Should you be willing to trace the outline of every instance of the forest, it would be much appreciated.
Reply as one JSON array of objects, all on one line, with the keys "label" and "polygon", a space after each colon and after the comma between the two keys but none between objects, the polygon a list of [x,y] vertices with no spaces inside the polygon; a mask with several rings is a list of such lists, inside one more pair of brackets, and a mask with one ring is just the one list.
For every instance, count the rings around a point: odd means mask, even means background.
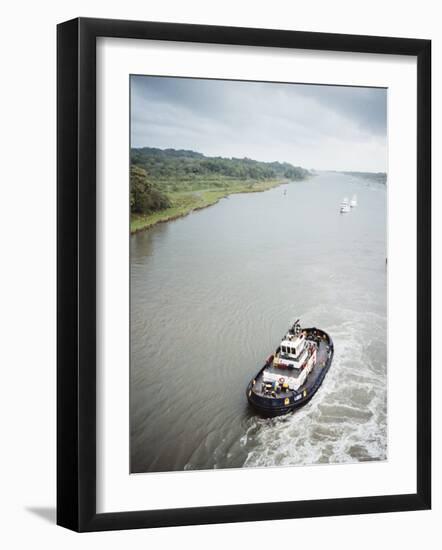
[{"label": "forest", "polygon": [[368,172],[342,171],[343,174],[364,179],[368,179],[372,181],[377,183],[386,184],[387,180],[387,174],[383,172]]},{"label": "forest", "polygon": [[300,181],[312,174],[306,169],[283,162],[262,162],[246,158],[209,157],[197,152],[185,150],[150,148],[131,148],[130,188],[131,230],[135,231],[149,226],[155,223],[183,215],[192,210],[213,204],[223,197],[232,193],[262,191],[286,181]]}]

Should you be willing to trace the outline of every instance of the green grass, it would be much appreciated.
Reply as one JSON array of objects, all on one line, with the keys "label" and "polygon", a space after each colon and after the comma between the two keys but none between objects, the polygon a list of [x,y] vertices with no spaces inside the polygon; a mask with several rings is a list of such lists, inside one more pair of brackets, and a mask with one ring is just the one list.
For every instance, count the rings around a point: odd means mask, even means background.
[{"label": "green grass", "polygon": [[279,178],[278,180],[244,181],[229,180],[223,187],[219,186],[208,188],[201,186],[203,188],[184,191],[169,191],[165,193],[173,205],[169,208],[152,213],[148,215],[131,214],[131,233],[135,233],[139,231],[147,229],[158,223],[166,222],[186,215],[193,211],[210,206],[216,203],[221,199],[231,194],[240,193],[261,192],[277,186],[287,181]]}]

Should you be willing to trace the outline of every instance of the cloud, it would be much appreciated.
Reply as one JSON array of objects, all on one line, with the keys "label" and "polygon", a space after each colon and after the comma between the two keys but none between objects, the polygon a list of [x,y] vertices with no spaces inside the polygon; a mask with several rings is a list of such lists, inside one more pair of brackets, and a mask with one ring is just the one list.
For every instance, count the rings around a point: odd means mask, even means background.
[{"label": "cloud", "polygon": [[280,160],[310,168],[379,171],[385,171],[387,158],[386,115],[386,89],[348,87],[179,78],[167,77],[131,76],[131,146],[137,147],[147,146],[190,149],[212,156],[246,157],[267,161]]}]

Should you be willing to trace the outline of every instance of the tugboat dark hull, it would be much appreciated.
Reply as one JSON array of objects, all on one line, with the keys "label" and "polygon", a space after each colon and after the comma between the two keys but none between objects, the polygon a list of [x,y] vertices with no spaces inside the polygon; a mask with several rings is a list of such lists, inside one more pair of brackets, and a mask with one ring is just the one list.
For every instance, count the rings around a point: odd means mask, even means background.
[{"label": "tugboat dark hull", "polygon": [[327,333],[319,329],[313,328],[304,329],[309,337],[314,338],[319,343],[318,358],[315,365],[312,370],[308,375],[303,385],[297,390],[291,390],[275,397],[266,396],[257,390],[257,382],[269,363],[266,363],[247,387],[246,393],[249,403],[259,412],[265,416],[276,416],[286,414],[305,405],[315,394],[321,385],[331,365],[333,357],[334,351],[333,341]]}]

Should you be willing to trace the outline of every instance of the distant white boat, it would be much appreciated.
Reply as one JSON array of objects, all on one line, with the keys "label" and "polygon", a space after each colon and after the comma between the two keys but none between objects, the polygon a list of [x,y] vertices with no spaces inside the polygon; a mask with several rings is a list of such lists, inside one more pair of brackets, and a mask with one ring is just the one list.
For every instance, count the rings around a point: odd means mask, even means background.
[{"label": "distant white boat", "polygon": [[350,202],[350,207],[353,208],[357,206],[358,205],[357,200],[357,196],[355,195],[354,194]]},{"label": "distant white boat", "polygon": [[347,213],[351,211],[350,205],[347,197],[345,197],[342,201],[340,207],[340,212],[343,213]]}]

